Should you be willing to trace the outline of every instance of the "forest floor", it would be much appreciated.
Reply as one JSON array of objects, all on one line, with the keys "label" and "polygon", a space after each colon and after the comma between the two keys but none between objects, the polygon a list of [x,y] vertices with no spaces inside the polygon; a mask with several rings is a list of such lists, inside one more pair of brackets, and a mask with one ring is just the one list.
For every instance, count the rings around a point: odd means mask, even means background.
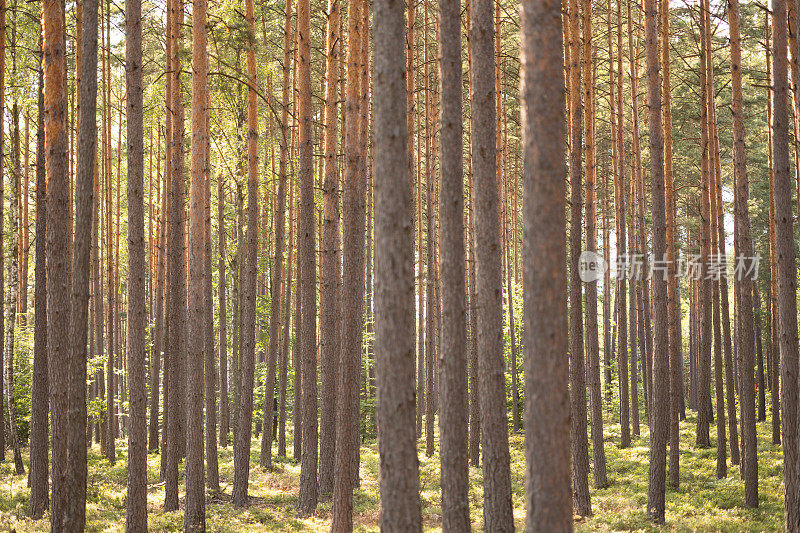
[{"label": "forest floor", "polygon": [[[694,414],[681,424],[681,484],[679,490],[667,489],[666,527],[657,528],[648,520],[645,509],[648,477],[648,442],[646,425],[642,423],[642,436],[633,438],[632,446],[625,450],[618,448],[620,426],[607,413],[605,432],[609,487],[591,492],[594,515],[586,518],[576,517],[577,531],[610,531],[629,530],[652,531],[762,531],[783,529],[783,509],[782,455],[780,447],[772,444],[770,422],[758,423],[759,509],[744,508],[743,482],[739,479],[739,466],[730,467],[726,478],[717,480],[715,474],[715,426],[711,426],[712,448],[699,449],[694,446]],[[277,458],[271,471],[262,471],[257,467],[259,442],[254,438],[251,456],[250,494],[253,504],[246,510],[234,509],[230,502],[233,469],[232,448],[220,449],[220,475],[223,494],[209,497],[207,501],[207,527],[210,532],[299,531],[329,531],[332,507],[329,497],[321,502],[314,517],[297,518],[296,508],[300,474],[300,464],[289,459]],[[117,440],[117,461],[112,465],[100,455],[97,444],[90,449],[87,506],[87,531],[124,531],[126,479],[125,440]],[[9,452],[0,468],[0,530],[21,532],[50,531],[47,517],[36,522],[26,518],[29,495],[25,475],[14,475]],[[357,531],[378,531],[379,512],[377,445],[371,441],[361,447],[361,483],[355,494],[354,522]],[[424,453],[424,441],[420,441],[420,470],[422,509],[425,530],[439,530],[441,516],[438,454],[427,458]],[[149,496],[148,501],[150,531],[180,531],[182,524],[182,511],[163,513],[164,484],[159,482],[159,455],[150,454],[148,458]],[[524,437],[518,432],[510,437],[514,514],[517,527],[521,530],[525,520],[524,486]],[[471,467],[469,496],[472,522],[476,530],[482,525],[482,490],[480,469]],[[24,452],[27,467],[27,448]]]}]

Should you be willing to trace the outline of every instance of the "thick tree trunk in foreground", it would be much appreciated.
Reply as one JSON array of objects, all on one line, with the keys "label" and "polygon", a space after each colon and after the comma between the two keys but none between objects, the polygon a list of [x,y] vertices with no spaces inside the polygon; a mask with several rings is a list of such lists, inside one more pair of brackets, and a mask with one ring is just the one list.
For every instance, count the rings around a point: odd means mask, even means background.
[{"label": "thick tree trunk in foreground", "polygon": [[[310,0],[299,0],[297,9],[298,91],[300,208],[298,229],[300,244],[299,249],[300,283],[298,287],[301,294],[302,321],[300,333],[302,340],[301,360],[302,374],[302,433],[301,475],[298,510],[301,515],[309,515],[315,511],[318,501],[317,469],[318,465],[317,380],[317,365],[316,316],[317,312],[316,287],[315,217],[313,187],[314,183],[312,154],[313,144],[311,117],[310,14]],[[357,347],[351,347],[360,355],[360,341]],[[361,287],[363,291],[363,268],[361,269]],[[361,314],[357,313],[360,333]],[[361,233],[363,239],[363,218],[362,214]],[[358,387],[353,392],[357,399]],[[347,292],[343,280],[343,293]]]},{"label": "thick tree trunk in foreground", "polygon": [[[758,471],[756,441],[755,407],[753,393],[753,352],[751,348],[754,342],[753,324],[754,320],[753,310],[755,282],[745,275],[744,279],[735,278],[734,283],[739,285],[738,349],[741,361],[739,368],[741,384],[740,402],[741,406],[743,475],[745,483],[745,503],[751,507],[758,507]],[[734,177],[736,238],[736,256],[753,256],[753,249],[748,208],[749,186],[746,166],[745,135],[743,114],[740,33],[740,13],[738,0],[728,0],[729,30],[731,46],[732,107],[734,142]],[[759,382],[759,397],[763,411],[763,379]],[[732,382],[728,388],[728,401],[733,402]],[[733,381],[730,363],[727,367],[727,380]],[[763,367],[759,362],[760,377],[763,378]]]},{"label": "thick tree trunk in foreground", "polygon": [[[127,379],[129,388],[130,422],[128,450],[128,481],[126,507],[126,531],[133,533],[147,530],[147,390],[145,373],[146,357],[146,304],[145,285],[146,267],[145,263],[143,185],[144,157],[143,134],[142,37],[141,0],[127,0],[125,5],[126,13],[127,155],[128,253],[129,262],[128,301],[128,354]],[[95,136],[94,127],[94,112],[87,118],[87,133],[93,143]],[[82,271],[78,261],[79,242],[76,238],[75,249],[76,253],[75,274]],[[91,204],[86,210],[86,223],[91,226]],[[87,240],[85,253],[88,273],[89,248]],[[87,110],[83,107],[81,117],[82,123]],[[87,71],[94,72],[96,67],[90,64]],[[87,179],[86,187],[91,191],[91,180]],[[78,215],[80,218],[82,206],[78,204]],[[79,227],[82,222],[79,217],[78,222]]]},{"label": "thick tree trunk in foreground", "polygon": [[800,489],[798,485],[799,463],[797,442],[798,346],[796,292],[796,266],[793,236],[792,198],[789,153],[789,138],[787,108],[787,25],[785,0],[775,0],[772,5],[773,71],[773,129],[774,185],[773,190],[775,233],[777,259],[778,303],[781,382],[781,415],[783,422],[783,436],[785,499],[785,527],[787,531],[800,531]]},{"label": "thick tree trunk in foreground", "polygon": [[[257,89],[255,55],[255,44],[252,40],[248,43],[247,58],[248,84],[247,143],[247,194],[248,200],[246,241],[243,246],[244,258],[242,275],[241,332],[239,342],[239,364],[241,379],[241,393],[234,447],[234,466],[233,503],[236,507],[245,507],[248,502],[248,492],[253,403],[255,346],[256,294],[259,201],[258,194],[258,126],[256,93]],[[252,35],[254,28],[254,10],[252,0],[245,0],[245,16]]]},{"label": "thick tree trunk in foreground", "polygon": [[[338,148],[338,106],[340,30],[339,0],[328,0],[326,77],[325,84],[325,152],[324,159],[322,261],[321,283],[322,289],[320,309],[321,333],[321,371],[322,375],[320,439],[319,488],[320,495],[333,491],[336,448],[337,404],[337,386],[340,357],[342,349],[340,332],[341,312],[340,234],[339,217],[339,173],[337,160]],[[276,235],[276,246],[283,238],[282,227]],[[279,207],[278,223],[283,225],[283,213]],[[279,202],[283,203],[285,193],[279,192]],[[276,265],[279,257],[276,253]],[[273,280],[273,287],[278,284]]]},{"label": "thick tree trunk in foreground", "polygon": [[414,360],[415,356],[413,238],[411,191],[408,176],[407,146],[406,111],[404,68],[406,58],[396,52],[403,46],[404,20],[404,2],[396,0],[375,0],[374,5],[375,35],[375,190],[376,356],[377,400],[380,462],[381,530],[389,532],[422,531],[419,492],[419,476],[415,429]]},{"label": "thick tree trunk in foreground", "polygon": [[[650,409],[651,420],[650,429],[650,456],[648,498],[648,512],[658,524],[664,522],[665,504],[666,451],[669,434],[669,378],[667,278],[665,272],[653,275],[654,305],[654,346],[652,360],[653,378],[651,382]],[[656,262],[663,260],[667,254],[664,170],[664,142],[662,126],[660,62],[658,52],[658,38],[657,29],[658,17],[656,0],[645,0],[645,32],[647,56],[648,90],[647,104],[651,111],[648,122],[649,128],[653,238],[653,251]]]},{"label": "thick tree trunk in foreground", "polygon": [[524,328],[526,399],[525,417],[526,439],[526,499],[528,531],[571,531],[573,514],[570,472],[570,409],[568,387],[568,360],[567,279],[563,263],[566,255],[565,184],[564,124],[565,94],[562,60],[561,3],[554,0],[526,0],[522,5],[521,61],[522,71],[523,178],[524,196],[523,284],[529,297],[525,299]]},{"label": "thick tree trunk in foreground", "polygon": [[470,37],[473,50],[472,81],[472,157],[475,181],[476,280],[479,366],[479,386],[480,390],[483,463],[484,507],[484,529],[494,531],[511,531],[513,527],[506,405],[502,349],[502,281],[500,247],[498,184],[496,164],[494,66],[494,29],[492,14],[494,2],[490,0],[476,0],[471,3],[471,20]]},{"label": "thick tree trunk in foreground", "polygon": [[67,424],[70,351],[70,260],[68,243],[71,237],[68,206],[69,190],[68,163],[66,61],[64,15],[62,3],[58,0],[47,0],[42,4],[43,39],[44,101],[45,144],[47,183],[47,312],[51,415],[52,455],[52,497],[51,522],[57,531],[62,527],[68,505],[67,480],[68,428]]},{"label": "thick tree trunk in foreground", "polygon": [[205,316],[205,190],[207,175],[207,153],[209,142],[206,136],[208,75],[206,14],[207,5],[205,0],[195,0],[192,9],[192,53],[191,178],[189,195],[188,260],[188,314],[186,343],[187,349],[186,444],[186,491],[184,521],[184,530],[188,532],[205,531],[205,492],[203,398],[204,394]]},{"label": "thick tree trunk in foreground", "polygon": [[168,422],[165,511],[178,510],[178,466],[183,450],[184,420],[183,411],[185,407],[185,340],[186,308],[184,180],[183,175],[184,166],[183,149],[184,128],[183,119],[184,113],[180,93],[180,37],[183,14],[183,0],[172,0],[172,15],[168,33],[171,43],[170,97],[168,107],[168,120],[171,120],[170,161],[169,165],[170,181],[169,220],[169,275],[167,292],[168,322],[169,394],[170,411]]},{"label": "thick tree trunk in foreground", "polygon": [[464,532],[470,530],[468,489],[467,378],[466,345],[466,285],[465,281],[463,151],[461,38],[460,31],[460,0],[439,0],[441,58],[440,62],[441,84],[441,184],[439,210],[441,221],[440,238],[441,258],[440,267],[442,292],[441,296],[442,316],[440,372],[438,389],[439,399],[440,449],[442,496],[442,531]]}]

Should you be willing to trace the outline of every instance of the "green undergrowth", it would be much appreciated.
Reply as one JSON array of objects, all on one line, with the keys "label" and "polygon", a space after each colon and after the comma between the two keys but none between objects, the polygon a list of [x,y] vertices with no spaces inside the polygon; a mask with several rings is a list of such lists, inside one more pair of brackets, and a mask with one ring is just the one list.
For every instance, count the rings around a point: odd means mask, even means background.
[{"label": "green undergrowth", "polygon": [[[712,425],[712,448],[700,449],[694,446],[694,415],[681,424],[681,485],[667,490],[666,526],[655,526],[645,514],[649,452],[646,424],[641,424],[642,435],[633,438],[631,448],[619,449],[619,425],[613,422],[610,414],[606,417],[605,437],[609,487],[591,490],[593,516],[576,518],[577,531],[762,531],[782,529],[783,512],[782,456],[780,446],[772,445],[770,423],[758,423],[759,509],[744,508],[743,482],[739,479],[739,467],[729,465],[728,476],[719,480],[715,476],[716,436]],[[207,494],[207,527],[210,532],[295,531],[326,531],[330,529],[331,505],[329,496],[323,498],[316,513],[311,517],[298,518],[296,510],[300,473],[299,463],[287,458],[275,458],[272,470],[264,471],[258,467],[259,442],[254,438],[251,458],[250,493],[252,500],[248,509],[235,509],[230,502],[233,467],[231,447],[220,449],[221,494]],[[115,464],[111,464],[101,455],[96,444],[89,452],[89,475],[87,501],[87,531],[123,531],[125,518],[126,442],[118,439]],[[48,517],[33,522],[26,517],[29,495],[25,475],[14,475],[9,453],[0,467],[0,529],[20,532],[49,531]],[[377,448],[374,442],[366,442],[361,449],[361,482],[355,493],[354,519],[356,531],[378,531],[379,509]],[[428,458],[424,452],[424,441],[419,441],[420,475],[423,522],[426,530],[434,531],[440,529],[441,511],[438,453]],[[148,498],[149,526],[151,531],[181,531],[182,511],[163,513],[164,484],[159,482],[159,456],[151,453],[148,457]],[[510,436],[514,516],[517,527],[522,529],[525,517],[524,478],[524,439],[521,433]],[[471,467],[469,497],[471,517],[476,530],[482,527],[481,469]],[[23,453],[27,469],[28,449]]]}]

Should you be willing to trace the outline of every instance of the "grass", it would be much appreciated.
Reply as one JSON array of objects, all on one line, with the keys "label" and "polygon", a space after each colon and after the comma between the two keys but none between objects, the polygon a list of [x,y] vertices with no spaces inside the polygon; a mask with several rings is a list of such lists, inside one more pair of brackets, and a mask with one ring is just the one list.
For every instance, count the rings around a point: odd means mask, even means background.
[{"label": "grass", "polygon": [[[654,526],[645,513],[649,451],[646,425],[642,424],[642,436],[633,438],[631,447],[623,450],[618,447],[620,429],[609,414],[606,419],[605,436],[609,487],[591,491],[594,516],[576,518],[577,531],[766,531],[783,529],[782,456],[780,446],[771,444],[769,423],[758,423],[759,482],[759,509],[744,508],[743,482],[739,479],[739,466],[730,467],[726,478],[717,481],[715,474],[716,448],[699,449],[694,446],[694,415],[681,424],[681,484],[679,489],[668,489],[666,499],[666,526]],[[253,440],[249,494],[254,498],[249,508],[240,511],[229,504],[234,466],[231,448],[220,449],[220,474],[222,494],[207,496],[207,527],[210,532],[295,531],[326,531],[330,529],[331,506],[330,497],[322,500],[314,516],[299,519],[296,510],[300,473],[299,464],[289,459],[276,458],[273,469],[266,472],[257,467],[259,443]],[[87,531],[123,531],[125,518],[126,442],[120,439],[117,443],[117,460],[113,465],[101,456],[96,445],[90,450],[87,504]],[[50,531],[48,517],[35,521],[26,518],[29,494],[25,475],[14,475],[12,462],[0,463],[0,530],[27,532]],[[361,483],[355,494],[354,519],[356,531],[377,531],[379,515],[377,444],[370,442],[361,447]],[[426,458],[422,440],[419,446],[422,513],[425,530],[440,530],[441,511],[438,455]],[[151,454],[148,458],[148,517],[150,531],[181,531],[182,511],[163,513],[164,484],[159,482],[159,456]],[[510,438],[514,517],[518,528],[524,527],[524,437],[513,433]],[[470,467],[469,497],[472,522],[476,530],[482,526],[482,490],[480,469]],[[712,442],[715,438],[715,429],[712,425]]]}]

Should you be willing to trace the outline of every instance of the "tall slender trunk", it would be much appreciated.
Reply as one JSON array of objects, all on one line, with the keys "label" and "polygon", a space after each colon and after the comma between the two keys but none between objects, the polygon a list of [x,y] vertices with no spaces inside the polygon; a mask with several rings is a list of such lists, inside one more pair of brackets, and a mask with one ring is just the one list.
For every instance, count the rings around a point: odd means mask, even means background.
[{"label": "tall slender trunk", "polygon": [[[204,352],[205,420],[206,487],[212,491],[220,491],[217,439],[217,371],[214,326],[214,321],[212,249],[211,170],[210,160],[211,155],[210,118],[210,93],[207,87],[204,92],[205,122],[204,128],[205,154],[203,185],[203,213],[204,231],[203,254],[204,284],[203,289],[204,305],[203,322]],[[220,405],[222,400],[220,395]]]},{"label": "tall slender trunk", "polygon": [[[734,283],[739,285],[738,318],[738,353],[741,360],[739,367],[741,385],[740,398],[742,421],[742,449],[746,504],[751,507],[758,507],[758,471],[756,441],[755,409],[753,393],[753,353],[751,349],[754,345],[753,330],[753,304],[758,300],[755,281],[748,278],[742,279],[736,278]],[[734,175],[736,239],[736,256],[753,256],[748,207],[749,187],[746,165],[745,138],[742,97],[739,0],[728,0],[729,30],[731,45],[732,107],[734,137]],[[759,392],[761,411],[763,411],[763,367],[759,357]],[[727,380],[733,381],[731,365],[727,364]],[[728,397],[732,406],[733,395],[732,386],[729,384]],[[755,317],[757,330],[759,320]]]},{"label": "tall slender trunk", "polygon": [[434,368],[436,355],[435,309],[436,305],[435,292],[435,262],[436,224],[433,198],[435,183],[432,147],[434,131],[431,108],[431,103],[433,90],[431,86],[432,80],[429,67],[429,5],[426,1],[423,12],[424,116],[425,145],[424,150],[425,162],[426,236],[425,306],[425,347],[424,370],[425,394],[425,452],[427,457],[433,457],[435,444],[434,440],[435,412]]},{"label": "tall slender trunk", "polygon": [[[785,504],[785,527],[787,531],[797,531],[800,527],[798,477],[797,418],[798,386],[796,380],[798,365],[795,246],[793,240],[793,222],[791,200],[792,193],[791,188],[787,107],[787,30],[786,1],[776,0],[772,4],[773,106],[773,133],[772,140],[774,163],[774,180],[773,191],[778,290],[777,303],[780,330],[781,406],[784,460]],[[752,372],[752,361],[748,371]]]},{"label": "tall slender trunk", "polygon": [[220,173],[218,177],[217,202],[218,214],[218,281],[219,303],[219,372],[220,416],[219,443],[223,448],[227,448],[231,420],[229,400],[228,375],[228,365],[227,314],[226,244],[225,201],[225,180],[224,173]]},{"label": "tall slender trunk", "polygon": [[184,173],[183,141],[184,137],[183,109],[180,87],[180,67],[181,29],[183,18],[183,0],[172,0],[172,14],[169,35],[172,45],[170,50],[169,87],[170,94],[168,116],[171,120],[170,158],[169,245],[168,313],[169,319],[168,355],[170,364],[170,411],[167,444],[167,460],[165,510],[176,510],[178,506],[178,464],[183,453],[185,441],[184,425],[186,348],[185,344],[186,302],[185,250]]},{"label": "tall slender trunk", "polygon": [[[339,0],[329,0],[328,7],[325,83],[325,151],[324,156],[322,260],[320,317],[321,327],[321,370],[322,376],[320,438],[319,494],[330,493],[333,489],[336,448],[337,402],[337,382],[339,378],[339,364],[342,351],[341,336],[341,291],[339,201],[338,136],[338,106],[340,30]],[[277,217],[283,225],[282,210]],[[279,241],[282,247],[282,228]],[[280,192],[280,203],[284,202]]]},{"label": "tall slender trunk", "polygon": [[239,368],[241,388],[240,403],[237,407],[238,422],[234,445],[234,467],[233,504],[237,507],[247,506],[252,426],[255,348],[256,295],[259,205],[258,190],[258,127],[256,94],[257,90],[254,32],[255,26],[253,0],[245,0],[245,17],[252,36],[247,44],[247,78],[248,82],[247,111],[247,193],[248,199],[246,241],[241,248],[244,253],[241,287],[242,299],[240,311]]},{"label": "tall slender trunk", "polygon": [[[10,290],[10,296],[7,308],[9,317],[6,321],[7,331],[5,345],[6,354],[4,370],[6,374],[5,381],[7,400],[9,437],[14,459],[15,473],[24,474],[24,467],[21,454],[17,428],[16,411],[16,399],[14,379],[14,354],[16,318],[18,298],[18,280],[19,250],[18,239],[11,237],[10,261],[7,266]],[[18,231],[19,216],[19,190],[20,172],[19,149],[20,139],[18,102],[15,100],[12,106],[12,131],[11,166],[10,225],[9,235],[16,236]],[[85,439],[82,434],[80,440],[85,444]],[[69,432],[74,429],[71,424]],[[85,373],[82,382],[85,382]]]},{"label": "tall slender trunk", "polygon": [[679,428],[680,408],[682,394],[683,366],[679,336],[679,332],[681,328],[680,303],[677,272],[676,233],[677,219],[673,170],[673,145],[670,70],[670,11],[668,2],[661,2],[659,6],[660,14],[660,49],[662,80],[662,115],[664,134],[664,172],[666,225],[667,295],[668,347],[669,369],[670,376],[669,383],[669,475],[668,482],[671,487],[678,487],[680,482],[680,456],[679,452],[680,438]]},{"label": "tall slender trunk", "polygon": [[[278,456],[286,457],[286,404],[288,369],[288,359],[290,328],[292,281],[292,271],[293,247],[289,246],[286,270],[284,276],[284,299],[282,345],[280,353],[278,386],[279,390],[278,448]],[[293,187],[289,183],[289,215],[288,219],[289,229],[288,243],[293,243],[293,227],[292,223],[294,198]]]},{"label": "tall slender trunk", "polygon": [[[5,461],[6,437],[5,404],[4,397],[6,390],[4,382],[5,366],[4,359],[5,355],[4,344],[4,296],[0,300],[0,429],[0,461]],[[0,113],[5,114],[5,93],[6,81],[5,77],[6,33],[6,16],[7,8],[5,0],[0,0]],[[66,71],[66,67],[62,65],[63,57],[51,58],[50,54],[64,54],[63,46],[57,50],[48,49],[48,45],[55,46],[55,36],[51,36],[50,44],[45,37],[43,44],[42,53],[43,67],[53,61],[57,63],[56,68]],[[5,142],[5,128],[0,128],[0,201],[3,199],[3,178],[5,162],[4,150]],[[57,13],[48,13],[46,4],[42,4],[42,32],[49,31],[64,32],[63,21],[59,21],[59,25],[54,28],[48,28],[48,17],[55,17]],[[3,250],[3,239],[0,237],[0,295],[4,295],[4,286],[5,278],[3,266],[4,261]],[[45,101],[43,113],[50,113],[53,105],[63,105],[64,109],[58,111],[64,113],[63,125],[66,129],[66,95],[63,103]],[[66,456],[64,456],[63,463],[55,466],[54,474],[62,469],[66,470]],[[3,229],[3,206],[0,202],[0,235]],[[64,165],[68,165],[66,152],[68,151],[68,140],[64,139],[65,160]],[[65,395],[63,406],[64,415],[68,406],[68,400]],[[61,512],[61,507],[57,505],[53,510]],[[51,400],[56,398],[60,393],[56,392]],[[67,90],[59,85],[58,90]],[[60,504],[63,498],[53,504]],[[63,19],[63,7],[60,13]],[[59,444],[59,452],[63,448]],[[53,403],[53,409],[58,407]],[[50,80],[55,78],[54,73]],[[58,99],[62,97],[59,92]]]},{"label": "tall slender trunk", "polygon": [[638,375],[637,366],[639,357],[643,356],[641,347],[637,348],[638,334],[637,324],[641,321],[638,314],[637,297],[637,290],[638,278],[643,274],[636,269],[641,267],[638,250],[636,226],[636,198],[634,193],[635,183],[635,170],[633,159],[631,165],[630,191],[629,202],[630,207],[629,220],[628,245],[631,255],[631,273],[629,286],[630,324],[629,336],[630,344],[630,391],[632,422],[632,432],[634,436],[640,436]]},{"label": "tall slender trunk", "polygon": [[165,240],[166,236],[166,194],[162,195],[161,178],[161,159],[160,128],[157,136],[158,150],[156,169],[157,193],[159,205],[156,226],[156,235],[153,247],[155,263],[155,289],[152,300],[151,311],[154,315],[153,321],[154,325],[153,329],[150,367],[151,375],[150,385],[151,389],[148,451],[154,452],[159,450],[159,412],[160,376],[162,365],[165,326],[164,321],[164,293],[166,254]]},{"label": "tall slender trunk", "polygon": [[47,228],[45,150],[43,83],[43,70],[40,66],[38,74],[38,112],[36,142],[35,234],[34,297],[34,344],[31,401],[31,421],[29,478],[31,489],[28,515],[35,520],[41,518],[49,505],[48,489],[49,479],[48,451],[49,445],[48,432],[49,390],[47,337],[48,339],[47,312],[47,294],[46,239]]},{"label": "tall slender trunk", "polygon": [[[626,234],[626,198],[624,182],[625,157],[624,144],[624,115],[622,89],[623,83],[622,61],[623,57],[622,40],[622,2],[617,0],[617,98],[616,134],[618,166],[614,181],[615,185],[615,216],[618,229],[618,233],[616,241],[617,257],[627,261]],[[620,444],[622,448],[630,447],[630,414],[628,370],[628,332],[627,327],[626,276],[619,276],[616,295],[618,324],[618,372],[620,412],[621,438]]]},{"label": "tall slender trunk", "polygon": [[362,50],[362,41],[365,37],[364,11],[369,9],[365,2],[351,3],[348,13],[347,90],[345,101],[344,138],[345,166],[343,180],[342,226],[343,242],[343,271],[341,293],[341,352],[337,388],[338,404],[336,434],[336,457],[333,492],[333,520],[332,531],[347,531],[352,529],[352,490],[358,478],[357,454],[359,419],[359,382],[363,336],[363,320],[366,177],[362,170],[366,154],[360,139],[362,101],[361,96],[362,70],[367,68]]},{"label": "tall slender trunk", "polygon": [[[47,314],[50,385],[52,451],[52,497],[51,520],[58,530],[63,523],[68,506],[67,495],[68,433],[67,416],[69,401],[68,393],[69,387],[68,375],[71,346],[69,342],[70,316],[69,267],[70,263],[68,243],[72,230],[68,215],[69,184],[68,179],[68,150],[66,105],[67,101],[64,12],[59,0],[47,0],[42,4],[44,92],[45,140],[47,187],[47,269]],[[3,105],[2,83],[0,83],[0,109]],[[0,18],[0,26],[4,34],[5,20]],[[0,13],[5,17],[5,6],[0,4]]]},{"label": "tall slender trunk", "polygon": [[[636,34],[632,30],[633,20],[631,14],[631,4],[628,2],[628,36],[629,58],[631,66],[632,132],[633,165],[632,172],[636,201],[636,210],[630,214],[636,218],[636,225],[637,253],[640,254],[641,268],[643,273],[649,272],[649,265],[646,234],[644,181],[641,158],[639,120],[638,59],[638,42],[641,38],[640,25],[636,29]],[[638,321],[639,351],[642,364],[642,378],[645,412],[649,421],[650,411],[649,396],[651,392],[652,379],[651,372],[652,346],[650,307],[650,292],[649,281],[646,276],[639,276],[636,281],[636,290],[639,303],[637,310],[639,314]],[[635,37],[637,41],[637,48],[633,46]]]},{"label": "tall slender trunk", "polygon": [[[585,134],[586,196],[585,216],[586,234],[586,250],[597,254],[596,237],[597,232],[596,221],[597,214],[596,175],[595,106],[595,82],[592,40],[592,8],[590,0],[582,0],[583,34],[583,47],[582,68],[585,73],[582,90],[586,109],[584,130]],[[606,462],[603,438],[603,420],[598,331],[597,292],[598,279],[585,284],[586,302],[586,344],[588,363],[588,375],[590,394],[594,483],[596,488],[607,486]],[[582,286],[578,284],[576,288],[579,292]]]},{"label": "tall slender trunk", "polygon": [[208,172],[206,154],[210,144],[207,135],[208,108],[205,94],[208,88],[207,30],[206,26],[207,6],[205,0],[193,1],[192,14],[192,45],[191,150],[188,241],[188,303],[187,314],[193,318],[187,321],[186,356],[186,490],[184,520],[184,531],[205,531],[205,486],[203,413],[205,337],[206,324],[204,318],[207,311],[205,305],[205,198]]},{"label": "tall slender trunk", "polygon": [[[97,53],[97,1],[89,1],[82,10],[81,70],[89,73],[79,85],[81,104],[76,196],[77,212],[72,262],[76,275],[72,285],[71,304],[71,336],[72,341],[69,374],[70,383],[69,394],[69,464],[67,472],[67,506],[63,527],[67,530],[81,530],[85,524],[86,478],[86,375],[90,256],[95,168],[96,129]],[[13,332],[11,342],[13,348]]]},{"label": "tall slender trunk", "polygon": [[[316,376],[317,361],[316,318],[317,306],[314,196],[313,191],[314,180],[312,155],[313,141],[311,125],[310,4],[309,0],[298,0],[297,9],[298,85],[298,136],[300,199],[298,234],[300,239],[299,254],[300,278],[302,283],[298,284],[298,289],[301,294],[302,320],[300,334],[302,338],[301,364],[302,370],[302,394],[303,444],[301,458],[301,481],[298,505],[299,512],[305,515],[313,513],[318,503],[317,469],[318,465],[317,381]],[[343,326],[343,345],[354,350],[359,356],[361,343],[354,347],[348,345],[346,321]],[[343,280],[343,294],[347,293],[345,276]],[[358,387],[353,387],[353,393],[357,401]],[[359,294],[363,290],[363,276],[359,287]],[[361,312],[357,316],[360,330]],[[363,218],[360,232],[363,237]],[[363,264],[359,271],[363,275]],[[360,257],[363,262],[363,250]],[[343,364],[342,373],[346,371]]]},{"label": "tall slender trunk", "polygon": [[570,203],[569,245],[570,253],[569,303],[570,325],[569,345],[572,435],[573,490],[575,511],[584,517],[592,513],[588,482],[589,462],[583,328],[582,283],[579,273],[580,256],[582,245],[582,222],[581,218],[582,194],[582,181],[583,109],[581,97],[580,13],[578,0],[570,0],[568,13],[569,59],[569,92],[571,129],[569,161]]},{"label": "tall slender trunk", "polygon": [[[142,25],[141,2],[137,0],[130,0],[125,3],[126,14],[126,57],[128,168],[127,182],[129,278],[128,283],[128,376],[130,411],[130,425],[128,451],[128,484],[126,512],[126,532],[141,531],[147,529],[147,397],[145,372],[146,358],[146,311],[143,176],[144,169],[142,57]],[[86,135],[94,142],[94,112],[86,119]],[[75,272],[82,272],[78,255],[80,241],[76,235],[75,254]],[[86,215],[87,226],[91,226],[91,202],[87,202]],[[89,62],[86,71],[94,74],[97,67]],[[80,228],[82,204],[78,202],[78,223]],[[89,253],[87,237],[85,259],[88,268]],[[82,127],[87,109],[84,105],[81,116]],[[88,175],[86,181],[87,192],[91,190],[91,182]],[[79,180],[79,193],[82,184]]]},{"label": "tall slender trunk", "polygon": [[[781,444],[780,416],[781,418],[780,399],[779,366],[780,351],[777,328],[778,324],[777,289],[777,248],[775,226],[774,165],[773,140],[773,125],[774,115],[773,110],[772,85],[768,82],[767,87],[768,130],[768,170],[769,204],[770,266],[770,291],[769,298],[770,320],[770,343],[772,356],[770,373],[772,444]],[[765,14],[765,50],[767,69],[767,79],[772,80],[772,50],[770,46],[771,35],[769,14]]]},{"label": "tall slender trunk", "polygon": [[[648,511],[657,523],[664,523],[665,510],[666,451],[669,434],[669,393],[668,312],[667,277],[664,271],[653,276],[654,304],[654,342],[652,362],[652,377],[650,393],[651,437],[648,494]],[[667,240],[664,165],[664,147],[660,67],[658,43],[658,16],[656,0],[645,0],[645,29],[648,90],[647,103],[651,112],[648,120],[649,130],[653,240],[653,252],[656,260],[663,260],[667,254]]]},{"label": "tall slender trunk", "polygon": [[[710,446],[709,427],[711,413],[710,406],[710,382],[712,314],[711,305],[711,279],[704,279],[710,255],[710,184],[712,171],[710,158],[711,142],[708,124],[708,85],[706,81],[708,75],[706,58],[709,50],[705,31],[701,31],[701,136],[702,162],[700,195],[701,213],[700,244],[701,242],[700,261],[699,302],[700,308],[699,326],[698,379],[698,409],[696,444],[701,447]],[[705,20],[708,12],[705,1],[703,0],[700,9],[701,22]]]}]

